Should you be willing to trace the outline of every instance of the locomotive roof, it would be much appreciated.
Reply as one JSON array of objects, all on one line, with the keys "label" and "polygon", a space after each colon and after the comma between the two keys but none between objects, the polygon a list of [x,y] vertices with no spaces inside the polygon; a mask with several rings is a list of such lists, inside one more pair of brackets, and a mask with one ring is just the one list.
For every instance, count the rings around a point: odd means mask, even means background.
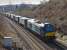
[{"label": "locomotive roof", "polygon": [[40,21],[39,20],[31,19],[27,21],[33,23]]},{"label": "locomotive roof", "polygon": [[42,23],[40,24],[38,25],[42,27],[44,26],[44,23]]},{"label": "locomotive roof", "polygon": [[22,16],[16,15],[14,16],[16,17],[20,17]]},{"label": "locomotive roof", "polygon": [[28,19],[30,18],[24,17],[19,18],[22,19]]},{"label": "locomotive roof", "polygon": [[47,22],[45,23],[43,24],[51,24]]},{"label": "locomotive roof", "polygon": [[44,27],[44,23],[35,23],[34,25],[38,26],[39,27]]},{"label": "locomotive roof", "polygon": [[35,25],[39,27],[44,27],[45,24],[51,24],[47,22],[45,23],[32,23]]}]

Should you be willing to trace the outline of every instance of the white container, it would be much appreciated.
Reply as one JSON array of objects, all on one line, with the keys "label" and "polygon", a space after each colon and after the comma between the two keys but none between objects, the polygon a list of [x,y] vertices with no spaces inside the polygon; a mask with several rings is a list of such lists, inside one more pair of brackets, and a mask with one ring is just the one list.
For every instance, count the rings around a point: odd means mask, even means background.
[{"label": "white container", "polygon": [[12,46],[12,37],[4,37],[3,42],[2,42],[4,47],[9,48],[13,47]]},{"label": "white container", "polygon": [[11,19],[13,19],[14,15],[15,14],[11,14]]},{"label": "white container", "polygon": [[15,16],[15,21],[17,21],[18,23],[19,19],[20,18],[22,17],[20,16]]},{"label": "white container", "polygon": [[25,20],[26,20],[30,19],[26,17],[22,17],[22,19],[21,17],[19,23],[23,25],[25,25]]}]

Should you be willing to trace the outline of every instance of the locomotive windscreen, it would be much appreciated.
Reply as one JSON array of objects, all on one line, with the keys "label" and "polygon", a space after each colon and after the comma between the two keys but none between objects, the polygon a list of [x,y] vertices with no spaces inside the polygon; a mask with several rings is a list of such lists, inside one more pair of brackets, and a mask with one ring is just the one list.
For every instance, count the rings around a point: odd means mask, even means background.
[{"label": "locomotive windscreen", "polygon": [[55,30],[53,25],[51,24],[45,24],[44,29],[44,31],[49,32],[54,32]]}]

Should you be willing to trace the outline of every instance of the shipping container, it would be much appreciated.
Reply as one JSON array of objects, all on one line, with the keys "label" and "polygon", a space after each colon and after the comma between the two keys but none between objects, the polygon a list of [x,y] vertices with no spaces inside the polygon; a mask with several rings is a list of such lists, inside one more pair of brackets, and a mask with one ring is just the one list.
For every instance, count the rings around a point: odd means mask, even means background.
[{"label": "shipping container", "polygon": [[12,48],[12,42],[13,44],[12,37],[4,37],[2,41],[3,46],[6,48]]},{"label": "shipping container", "polygon": [[27,27],[27,20],[28,20],[30,19],[26,17],[22,17],[22,19],[21,17],[19,23],[23,25],[25,27]]},{"label": "shipping container", "polygon": [[19,15],[15,16],[15,21],[19,23],[19,19],[23,16],[17,16]]},{"label": "shipping container", "polygon": [[13,14],[11,14],[11,19],[13,19],[15,15]]}]

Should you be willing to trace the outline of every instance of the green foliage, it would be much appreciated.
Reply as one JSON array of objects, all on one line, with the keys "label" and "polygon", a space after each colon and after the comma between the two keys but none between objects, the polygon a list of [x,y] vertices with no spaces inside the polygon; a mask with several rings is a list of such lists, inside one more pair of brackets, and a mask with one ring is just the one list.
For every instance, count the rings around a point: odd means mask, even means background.
[{"label": "green foliage", "polygon": [[23,9],[18,9],[15,11],[21,13],[24,12],[32,12],[32,9],[27,8],[21,8]]}]

